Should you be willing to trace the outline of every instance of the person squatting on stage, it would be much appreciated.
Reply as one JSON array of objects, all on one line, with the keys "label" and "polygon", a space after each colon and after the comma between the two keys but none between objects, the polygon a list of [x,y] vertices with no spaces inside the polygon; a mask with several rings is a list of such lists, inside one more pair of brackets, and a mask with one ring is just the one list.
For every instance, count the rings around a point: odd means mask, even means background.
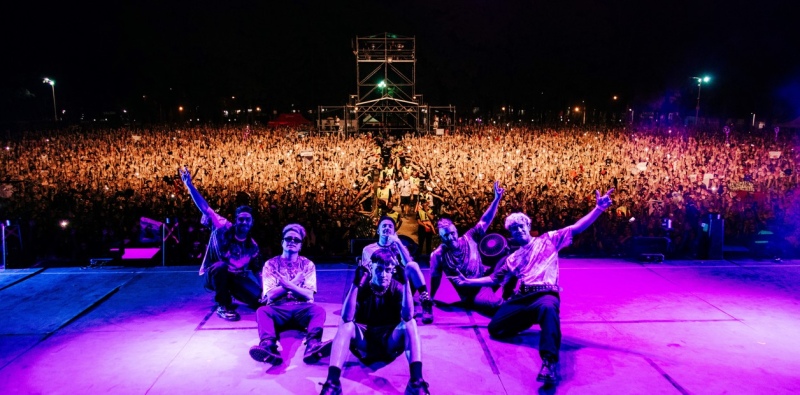
[{"label": "person squatting on stage", "polygon": [[[347,358],[347,349],[366,365],[376,362],[391,362],[404,352],[409,363],[410,377],[404,394],[429,394],[428,383],[422,378],[421,345],[416,322],[413,318],[414,307],[410,282],[403,278],[404,271],[395,257],[401,253],[395,246],[388,248],[380,248],[371,255],[368,266],[362,265],[357,266],[353,283],[350,287],[343,306],[340,324],[333,342],[328,375],[321,391],[321,395],[333,395],[343,393],[340,379],[342,368]],[[398,273],[401,281],[395,280],[394,271],[399,268]]]},{"label": "person squatting on stage", "polygon": [[365,246],[362,251],[361,264],[368,268],[370,264],[372,255],[379,250],[393,248],[399,252],[401,258],[400,267],[404,273],[405,278],[408,278],[411,284],[412,289],[420,292],[419,298],[422,309],[422,320],[423,324],[431,324],[433,321],[433,302],[427,290],[427,285],[423,274],[419,266],[412,258],[408,250],[395,233],[395,224],[391,217],[384,216],[379,219],[377,227],[378,241]]},{"label": "person squatting on stage", "polygon": [[495,216],[505,189],[500,187],[498,180],[494,182],[494,199],[486,210],[477,224],[460,237],[456,228],[452,221],[446,218],[440,219],[437,223],[438,232],[442,241],[441,245],[434,250],[430,257],[431,277],[431,297],[434,297],[441,284],[443,274],[449,278],[465,307],[472,308],[491,314],[498,309],[502,301],[502,297],[496,294],[498,286],[493,284],[481,288],[462,286],[453,280],[461,274],[465,277],[470,279],[483,277],[494,269],[483,266],[479,248],[479,244]]},{"label": "person squatting on stage", "polygon": [[506,217],[505,226],[514,241],[523,246],[507,257],[497,270],[489,276],[473,279],[468,278],[461,274],[453,280],[460,285],[475,286],[483,286],[495,284],[515,278],[521,281],[518,292],[503,304],[492,318],[488,326],[489,335],[498,339],[512,337],[538,323],[541,328],[539,347],[542,364],[536,381],[552,384],[558,381],[558,365],[561,335],[559,312],[560,307],[559,284],[558,251],[570,245],[574,236],[588,228],[612,203],[610,196],[613,192],[613,188],[602,196],[596,191],[596,207],[574,224],[559,230],[551,231],[534,238],[530,234],[531,219],[523,213],[512,213]]},{"label": "person squatting on stage", "polygon": [[203,215],[202,223],[209,222],[212,230],[208,246],[199,271],[200,275],[205,276],[205,287],[215,292],[214,300],[217,304],[216,313],[220,318],[231,321],[240,320],[240,315],[236,312],[233,297],[253,308],[260,306],[259,297],[262,287],[255,273],[258,269],[259,247],[250,235],[253,222],[253,209],[245,205],[236,208],[234,224],[213,211],[194,185],[188,168],[184,166],[179,171],[181,179],[187,188],[195,204]]},{"label": "person squatting on stage", "polygon": [[311,260],[299,255],[306,232],[300,224],[290,224],[283,227],[281,244],[283,249],[282,254],[268,260],[263,267],[261,278],[263,285],[262,302],[267,303],[256,311],[260,343],[250,349],[250,356],[257,361],[278,365],[283,362],[277,343],[281,332],[291,329],[306,331],[306,346],[303,359],[308,364],[316,363],[330,352],[329,342],[323,343],[322,338],[326,312],[322,307],[314,303],[314,296],[317,291],[317,284],[315,266]]}]

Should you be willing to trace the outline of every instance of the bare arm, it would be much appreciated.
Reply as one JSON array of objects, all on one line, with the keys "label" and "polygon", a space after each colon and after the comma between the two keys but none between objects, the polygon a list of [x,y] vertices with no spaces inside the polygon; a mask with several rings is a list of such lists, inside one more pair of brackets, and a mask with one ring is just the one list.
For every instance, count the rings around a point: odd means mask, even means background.
[{"label": "bare arm", "polygon": [[482,216],[480,220],[476,226],[479,226],[485,232],[493,220],[496,214],[499,203],[505,190],[499,186],[499,181],[495,181],[494,186],[494,198],[489,206]]},{"label": "bare arm", "polygon": [[313,300],[314,292],[310,289],[304,288],[300,285],[303,284],[304,278],[301,273],[293,279],[291,280],[283,276],[278,275],[279,286],[270,289],[267,293],[268,300],[273,300],[278,298],[290,291],[306,300]]},{"label": "bare arm", "polygon": [[201,213],[206,214],[209,209],[209,205],[196,188],[192,183],[191,174],[188,168],[186,166],[179,168],[181,179],[187,188],[193,201],[201,212]]},{"label": "bare arm", "polygon": [[353,322],[356,311],[356,305],[359,288],[352,284],[343,305],[341,315],[343,322]]},{"label": "bare arm", "polygon": [[403,286],[402,302],[401,311],[401,318],[405,323],[413,319],[414,312],[413,295],[411,288],[411,281],[407,279],[407,280]]},{"label": "bare arm", "polygon": [[220,217],[211,209],[207,202],[192,183],[191,174],[188,168],[185,166],[178,169],[183,182],[186,186],[194,202],[202,214],[207,216],[212,221],[214,229],[219,228],[223,225]]},{"label": "bare arm", "polygon": [[586,229],[613,203],[610,197],[614,190],[612,187],[606,194],[601,196],[599,191],[595,190],[597,203],[596,207],[574,224],[569,226],[572,236],[574,236],[580,233]]},{"label": "bare arm", "polygon": [[500,282],[495,282],[492,276],[486,276],[478,278],[472,279],[467,278],[461,273],[456,277],[449,277],[457,284],[455,285],[464,286],[476,287],[481,286],[489,286],[498,285]]},{"label": "bare arm", "polygon": [[389,241],[392,243],[390,247],[395,253],[399,254],[403,265],[407,265],[408,263],[413,261],[413,260],[408,250],[396,234],[389,236]]}]

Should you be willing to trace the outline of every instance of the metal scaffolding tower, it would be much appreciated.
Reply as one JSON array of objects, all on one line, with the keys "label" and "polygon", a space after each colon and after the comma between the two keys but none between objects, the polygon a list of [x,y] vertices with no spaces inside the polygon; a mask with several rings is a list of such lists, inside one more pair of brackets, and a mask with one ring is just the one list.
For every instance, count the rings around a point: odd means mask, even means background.
[{"label": "metal scaffolding tower", "polygon": [[[443,111],[450,113],[449,119],[455,119],[455,107],[451,106],[431,108],[424,103],[422,94],[416,94],[416,38],[387,33],[382,34],[364,37],[357,37],[353,43],[353,52],[356,58],[357,93],[350,96],[348,103],[344,106],[320,106],[318,113],[318,127],[320,131],[355,132],[372,132],[395,131],[425,132],[432,131],[437,121],[431,122],[431,113]],[[453,122],[447,126],[454,126]]]}]

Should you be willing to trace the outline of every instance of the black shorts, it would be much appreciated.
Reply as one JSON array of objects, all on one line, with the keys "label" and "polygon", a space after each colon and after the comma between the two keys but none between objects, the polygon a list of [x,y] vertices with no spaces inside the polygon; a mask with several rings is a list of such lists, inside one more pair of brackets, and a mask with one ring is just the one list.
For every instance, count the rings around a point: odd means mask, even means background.
[{"label": "black shorts", "polygon": [[404,205],[409,205],[411,201],[411,197],[409,196],[401,196],[400,199],[400,203]]},{"label": "black shorts", "polygon": [[366,350],[359,350],[351,344],[350,349],[351,353],[359,359],[363,364],[368,365],[377,362],[389,363],[393,361],[405,351],[403,346],[395,350],[390,350],[389,347],[391,336],[397,326],[389,326],[367,327],[361,324],[356,324],[363,334],[366,344]]}]

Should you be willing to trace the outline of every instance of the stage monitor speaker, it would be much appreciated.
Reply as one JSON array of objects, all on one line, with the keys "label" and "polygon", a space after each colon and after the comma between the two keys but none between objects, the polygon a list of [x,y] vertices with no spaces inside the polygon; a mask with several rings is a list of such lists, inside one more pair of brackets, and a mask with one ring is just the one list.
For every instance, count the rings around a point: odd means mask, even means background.
[{"label": "stage monitor speaker", "polygon": [[126,266],[154,266],[161,265],[161,247],[125,247],[121,257],[121,263]]},{"label": "stage monitor speaker", "polygon": [[660,262],[664,260],[665,256],[669,251],[671,242],[669,238],[665,237],[634,237],[628,247],[628,256],[633,259],[654,262]]}]

